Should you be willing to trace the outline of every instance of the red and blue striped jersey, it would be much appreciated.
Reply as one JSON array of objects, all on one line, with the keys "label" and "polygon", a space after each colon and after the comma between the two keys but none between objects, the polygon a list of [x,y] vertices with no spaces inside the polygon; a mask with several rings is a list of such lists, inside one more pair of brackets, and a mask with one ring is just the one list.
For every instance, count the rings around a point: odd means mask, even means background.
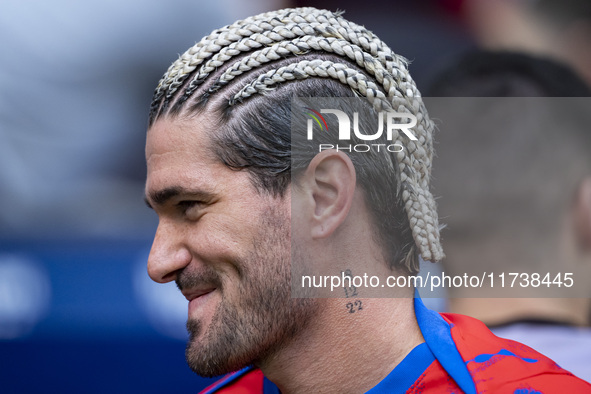
[{"label": "red and blue striped jersey", "polygon": [[[497,337],[481,322],[475,319],[457,314],[437,313],[426,308],[419,298],[415,298],[415,314],[425,342],[415,347],[389,375],[367,392],[368,394],[399,393],[415,394],[424,393],[461,393],[476,394],[495,393],[526,394],[576,393],[591,393],[591,385],[563,369],[550,359],[521,343]],[[202,394],[274,394],[279,393],[278,388],[264,376],[260,370],[253,367],[248,367],[226,376],[204,390]]]}]

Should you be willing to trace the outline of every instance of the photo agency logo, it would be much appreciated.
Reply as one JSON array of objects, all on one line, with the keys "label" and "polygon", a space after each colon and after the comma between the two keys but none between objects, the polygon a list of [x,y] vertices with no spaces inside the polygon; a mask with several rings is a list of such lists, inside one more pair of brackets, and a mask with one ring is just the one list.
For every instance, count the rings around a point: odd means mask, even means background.
[{"label": "photo agency logo", "polygon": [[[374,132],[375,128],[368,135],[367,130],[363,130],[363,124],[360,128],[360,119],[359,112],[352,112],[352,122],[350,116],[343,110],[322,108],[319,111],[309,107],[304,107],[305,114],[309,116],[307,120],[307,140],[314,141],[315,129],[320,133],[336,132],[333,130],[329,131],[328,124],[323,114],[336,117],[338,124],[338,143],[318,143],[318,151],[333,149],[338,151],[357,152],[361,153],[371,151],[396,153],[404,150],[404,146],[398,141],[394,141],[399,135],[405,135],[409,140],[416,141],[417,137],[413,133],[411,129],[417,124],[417,118],[413,114],[393,111],[381,111],[377,113],[377,131]],[[396,134],[394,130],[401,131]],[[384,132],[386,142],[384,144]],[[359,141],[362,143],[351,143]]]}]

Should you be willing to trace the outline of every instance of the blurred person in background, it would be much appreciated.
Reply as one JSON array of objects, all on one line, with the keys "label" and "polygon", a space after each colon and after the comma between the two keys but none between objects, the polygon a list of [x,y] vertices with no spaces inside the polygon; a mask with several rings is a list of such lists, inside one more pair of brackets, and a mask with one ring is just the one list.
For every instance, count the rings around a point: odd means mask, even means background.
[{"label": "blurred person in background", "polygon": [[568,64],[576,70],[587,83],[591,85],[591,2],[583,0],[459,0],[461,14],[470,30],[481,47],[492,50],[518,51],[552,58]]},{"label": "blurred person in background", "polygon": [[[552,60],[515,53],[478,51],[467,54],[448,66],[436,79],[427,94],[434,97],[469,97],[444,107],[453,113],[453,122],[440,124],[438,136],[437,157],[434,161],[434,189],[438,199],[440,213],[448,227],[442,233],[446,253],[445,270],[465,270],[472,266],[496,268],[505,272],[553,272],[579,266],[585,274],[574,279],[588,285],[591,275],[591,142],[589,109],[591,103],[588,98],[591,92],[582,79],[567,66]],[[589,326],[590,292],[579,298],[551,298],[550,290],[541,286],[536,298],[450,298],[449,311],[474,316],[489,326],[495,334],[524,343],[549,356],[564,368],[584,379],[591,379],[591,330]],[[502,99],[510,97],[534,97],[519,101]],[[556,97],[561,99],[540,101],[536,97]],[[550,107],[562,108],[564,112],[552,112]],[[503,297],[503,290],[498,289],[496,296]],[[545,118],[549,112],[558,119]],[[479,100],[474,97],[491,97]]]}]

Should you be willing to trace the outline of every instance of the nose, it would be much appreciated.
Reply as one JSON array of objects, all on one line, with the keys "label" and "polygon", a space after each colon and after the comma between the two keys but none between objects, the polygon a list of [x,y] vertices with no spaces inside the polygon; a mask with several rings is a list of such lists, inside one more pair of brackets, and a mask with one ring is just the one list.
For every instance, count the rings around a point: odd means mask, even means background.
[{"label": "nose", "polygon": [[148,273],[152,280],[159,283],[165,283],[176,280],[177,273],[188,265],[191,261],[191,253],[183,243],[181,237],[172,225],[167,225],[161,221],[158,226],[156,233],[150,252],[147,265]]}]

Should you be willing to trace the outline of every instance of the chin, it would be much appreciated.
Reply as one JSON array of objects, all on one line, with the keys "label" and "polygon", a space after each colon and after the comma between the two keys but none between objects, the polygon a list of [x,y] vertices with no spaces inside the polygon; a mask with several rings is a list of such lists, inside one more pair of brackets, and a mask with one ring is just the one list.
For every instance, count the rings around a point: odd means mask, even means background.
[{"label": "chin", "polygon": [[[208,378],[222,375],[239,370],[245,367],[253,364],[253,351],[245,348],[237,339],[239,330],[227,330],[228,327],[224,327],[211,331],[205,328],[202,321],[192,319],[187,322],[187,328],[190,334],[185,353],[187,364],[194,372],[200,376]],[[212,324],[207,327],[211,328]]]},{"label": "chin", "polygon": [[190,341],[187,346],[186,351],[186,361],[191,370],[198,375],[206,378],[210,378],[231,373],[253,364],[245,359],[239,360],[235,357],[225,358],[225,355],[212,355],[205,352],[203,350],[199,343],[195,341]]}]

